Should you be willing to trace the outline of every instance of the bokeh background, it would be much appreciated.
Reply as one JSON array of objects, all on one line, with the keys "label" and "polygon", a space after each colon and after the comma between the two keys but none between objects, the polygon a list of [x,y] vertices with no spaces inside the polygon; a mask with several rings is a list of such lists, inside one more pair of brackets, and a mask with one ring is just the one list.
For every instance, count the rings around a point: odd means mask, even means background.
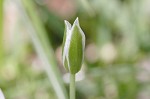
[{"label": "bokeh background", "polygon": [[0,25],[0,77],[0,87],[5,95],[6,99],[67,99],[69,90],[69,75],[63,67],[61,55],[61,48],[64,31],[64,20],[67,20],[72,23],[78,16],[81,27],[85,33],[86,37],[85,59],[82,70],[77,74],[76,83],[76,95],[77,99],[150,99],[150,26],[150,0],[1,0]]}]

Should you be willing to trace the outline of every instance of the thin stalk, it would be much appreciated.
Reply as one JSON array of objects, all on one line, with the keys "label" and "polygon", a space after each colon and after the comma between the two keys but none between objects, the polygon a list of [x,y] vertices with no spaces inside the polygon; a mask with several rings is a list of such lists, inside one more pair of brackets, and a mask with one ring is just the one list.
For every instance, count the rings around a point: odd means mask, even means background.
[{"label": "thin stalk", "polygon": [[70,74],[70,99],[75,99],[75,74]]}]

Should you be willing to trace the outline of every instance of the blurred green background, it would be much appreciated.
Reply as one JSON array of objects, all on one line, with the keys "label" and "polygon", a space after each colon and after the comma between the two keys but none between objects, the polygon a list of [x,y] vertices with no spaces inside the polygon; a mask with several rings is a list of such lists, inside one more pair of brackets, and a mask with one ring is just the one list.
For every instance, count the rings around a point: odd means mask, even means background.
[{"label": "blurred green background", "polygon": [[68,78],[69,80],[68,74],[64,68],[63,69],[61,54],[61,48],[64,31],[64,20],[67,20],[72,23],[78,16],[81,27],[85,33],[86,37],[85,59],[82,70],[77,74],[76,83],[76,95],[77,99],[150,99],[150,22],[150,0],[0,0],[1,7],[0,16],[0,55],[0,87],[5,95],[6,99],[67,99],[69,90]]}]

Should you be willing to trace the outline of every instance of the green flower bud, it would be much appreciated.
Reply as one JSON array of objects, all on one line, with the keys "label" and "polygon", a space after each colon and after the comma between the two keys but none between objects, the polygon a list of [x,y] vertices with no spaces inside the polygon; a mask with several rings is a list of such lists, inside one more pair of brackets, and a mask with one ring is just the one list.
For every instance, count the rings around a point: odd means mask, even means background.
[{"label": "green flower bud", "polygon": [[85,41],[85,37],[84,33],[80,27],[79,23],[78,18],[74,21],[72,28],[71,25],[69,22],[65,20],[65,28],[63,42],[62,54],[63,58],[63,64],[66,69],[72,74],[74,74],[78,72],[81,68],[81,66],[83,62],[84,57]]}]

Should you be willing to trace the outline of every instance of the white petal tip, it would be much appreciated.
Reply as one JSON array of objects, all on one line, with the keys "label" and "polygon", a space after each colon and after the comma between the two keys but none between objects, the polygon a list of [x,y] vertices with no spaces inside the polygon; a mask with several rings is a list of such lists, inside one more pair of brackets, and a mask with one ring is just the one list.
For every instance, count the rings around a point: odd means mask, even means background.
[{"label": "white petal tip", "polygon": [[79,19],[78,16],[74,22],[75,25],[79,25]]},{"label": "white petal tip", "polygon": [[64,22],[65,24],[70,23],[66,20],[64,20]]},{"label": "white petal tip", "polygon": [[64,22],[68,30],[69,29],[70,31],[71,27],[71,24],[66,20],[64,20]]},{"label": "white petal tip", "polygon": [[79,20],[78,16],[76,19],[77,20]]}]

